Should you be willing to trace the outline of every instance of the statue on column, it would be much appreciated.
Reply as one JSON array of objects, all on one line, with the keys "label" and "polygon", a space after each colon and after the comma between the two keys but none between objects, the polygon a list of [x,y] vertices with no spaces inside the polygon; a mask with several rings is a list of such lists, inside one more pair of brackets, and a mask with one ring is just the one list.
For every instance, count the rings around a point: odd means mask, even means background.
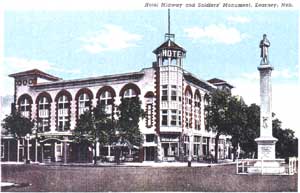
[{"label": "statue on column", "polygon": [[259,48],[260,46],[261,50],[261,59],[262,57],[261,64],[263,65],[267,65],[269,64],[268,55],[268,48],[270,47],[270,43],[268,39],[267,40],[267,35],[265,34],[264,33],[263,38],[260,42]]}]

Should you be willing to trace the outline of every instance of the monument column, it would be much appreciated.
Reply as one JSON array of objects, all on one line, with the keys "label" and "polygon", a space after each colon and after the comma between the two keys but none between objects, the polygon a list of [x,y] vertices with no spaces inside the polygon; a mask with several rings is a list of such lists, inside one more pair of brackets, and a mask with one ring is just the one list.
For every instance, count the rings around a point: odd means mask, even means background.
[{"label": "monument column", "polygon": [[248,173],[274,174],[284,173],[285,169],[280,163],[285,161],[282,159],[276,159],[276,155],[275,146],[277,139],[273,137],[272,132],[272,92],[271,75],[273,68],[269,63],[268,54],[268,48],[270,47],[270,43],[268,40],[266,35],[264,34],[259,46],[261,49],[261,60],[260,64],[258,68],[260,75],[260,137],[255,140],[258,146],[258,159],[254,165],[248,168]]},{"label": "monument column", "polygon": [[263,38],[260,43],[261,52],[261,56],[262,60],[258,68],[260,75],[260,137],[254,140],[258,143],[258,159],[275,159],[275,144],[277,139],[273,137],[272,132],[272,94],[271,75],[273,68],[269,63],[268,54],[268,50],[270,43],[264,33]]}]

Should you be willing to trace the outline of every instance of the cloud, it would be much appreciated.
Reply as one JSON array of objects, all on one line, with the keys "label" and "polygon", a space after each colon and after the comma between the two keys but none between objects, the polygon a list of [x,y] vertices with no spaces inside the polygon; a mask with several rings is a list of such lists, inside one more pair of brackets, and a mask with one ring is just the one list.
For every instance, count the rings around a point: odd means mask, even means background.
[{"label": "cloud", "polygon": [[80,39],[83,43],[81,49],[93,54],[102,53],[100,52],[109,51],[124,49],[131,47],[135,47],[137,46],[136,42],[142,39],[142,36],[137,34],[126,32],[122,27],[114,25],[105,25],[101,30],[87,37],[80,38]]},{"label": "cloud", "polygon": [[249,23],[251,20],[249,18],[240,16],[230,16],[226,18],[228,19],[227,20],[231,22],[240,23]]},{"label": "cloud", "polygon": [[247,35],[232,27],[228,27],[222,24],[217,25],[213,24],[202,28],[198,27],[194,27],[188,28],[184,30],[187,34],[188,37],[195,40],[208,39],[215,43],[231,44],[235,44],[240,42],[247,37]]}]

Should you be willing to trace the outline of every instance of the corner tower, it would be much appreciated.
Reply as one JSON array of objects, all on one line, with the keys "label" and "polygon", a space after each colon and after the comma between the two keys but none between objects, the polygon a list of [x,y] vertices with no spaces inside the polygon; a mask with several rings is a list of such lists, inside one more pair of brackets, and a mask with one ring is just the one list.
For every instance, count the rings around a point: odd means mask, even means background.
[{"label": "corner tower", "polygon": [[172,159],[176,156],[179,156],[180,137],[182,132],[182,104],[183,82],[183,59],[185,58],[186,52],[184,48],[175,43],[175,34],[170,34],[170,10],[168,10],[168,33],[165,34],[165,41],[157,48],[153,52],[156,56],[156,61],[155,65],[156,73],[156,110],[157,108],[156,117],[156,130],[158,137],[158,150],[157,154],[159,160],[166,159]]}]

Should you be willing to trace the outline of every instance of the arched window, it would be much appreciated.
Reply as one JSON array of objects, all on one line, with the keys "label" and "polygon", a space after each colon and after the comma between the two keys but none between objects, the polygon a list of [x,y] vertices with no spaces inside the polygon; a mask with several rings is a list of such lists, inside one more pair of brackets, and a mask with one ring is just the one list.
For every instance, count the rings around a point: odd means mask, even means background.
[{"label": "arched window", "polygon": [[77,105],[77,117],[75,118],[79,119],[82,114],[86,111],[89,110],[91,110],[93,94],[92,93],[88,88],[83,88],[79,90],[76,95],[75,98]]},{"label": "arched window", "polygon": [[88,95],[89,94],[84,93],[80,95],[78,101],[78,116],[79,116],[85,112],[86,111],[90,109],[90,99]]},{"label": "arched window", "polygon": [[137,96],[137,94],[135,90],[131,88],[130,88],[124,91],[123,99],[124,98],[132,98]]},{"label": "arched window", "polygon": [[36,101],[37,105],[37,126],[40,132],[50,131],[50,113],[51,105],[50,107],[51,101],[52,103],[51,97],[48,93],[44,92],[45,93],[42,93],[38,96]]},{"label": "arched window", "polygon": [[141,92],[138,86],[132,83],[130,83],[126,84],[121,90],[120,93],[120,97],[125,98],[129,98],[138,97],[138,94],[139,96]]},{"label": "arched window", "polygon": [[60,131],[65,131],[70,129],[70,103],[72,99],[70,93],[64,90],[58,94],[56,98],[57,108],[57,130]]},{"label": "arched window", "polygon": [[204,97],[204,121],[205,127],[208,131],[209,127],[208,115],[209,111],[208,113],[208,107],[210,102],[209,95],[205,94]]},{"label": "arched window", "polygon": [[186,88],[185,95],[185,102],[186,110],[185,108],[186,112],[185,115],[186,121],[185,119],[186,123],[186,128],[192,128],[192,92],[190,87],[189,86]]},{"label": "arched window", "polygon": [[101,105],[106,105],[104,106],[108,105],[112,105],[112,97],[113,99],[111,92],[107,91],[103,91],[105,92],[102,92],[100,96],[99,101]]},{"label": "arched window", "polygon": [[30,96],[27,94],[23,94],[25,95],[20,96],[18,102],[19,107],[19,111],[21,114],[23,116],[30,119],[31,117],[32,100]]},{"label": "arched window", "polygon": [[105,108],[105,110],[106,114],[111,115],[113,115],[114,101],[114,97],[116,96],[115,92],[112,87],[108,86],[104,86],[99,90],[97,94],[98,102],[99,105]]},{"label": "arched window", "polygon": [[112,93],[108,91],[103,91],[105,92],[102,92],[99,98],[99,101],[100,105],[104,107],[105,109],[106,114],[111,115],[113,110],[113,100]]},{"label": "arched window", "polygon": [[194,102],[195,112],[194,111],[195,115],[195,128],[196,130],[200,130],[201,128],[201,99],[199,91],[197,90],[195,94]]},{"label": "arched window", "polygon": [[145,97],[146,106],[145,110],[146,108],[146,118],[145,116],[146,122],[146,126],[147,128],[151,128],[153,125],[153,109],[154,97],[155,97],[153,92],[152,91],[148,91],[145,95],[144,97]]}]

